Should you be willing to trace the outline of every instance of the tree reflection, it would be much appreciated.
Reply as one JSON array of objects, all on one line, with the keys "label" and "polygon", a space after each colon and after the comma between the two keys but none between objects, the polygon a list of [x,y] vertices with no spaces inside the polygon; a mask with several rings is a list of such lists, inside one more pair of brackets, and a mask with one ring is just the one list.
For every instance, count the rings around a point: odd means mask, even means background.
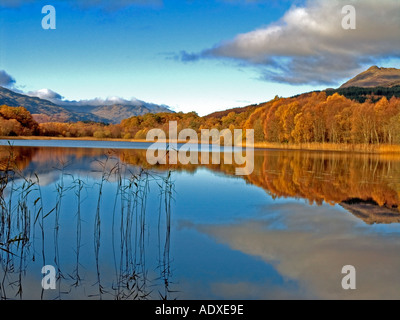
[{"label": "tree reflection", "polygon": [[[369,224],[376,223],[383,223],[400,222],[399,206],[400,202],[400,159],[395,155],[388,155],[355,154],[332,152],[284,151],[260,150],[255,153],[253,174],[241,177],[253,185],[261,187],[273,198],[301,198],[306,200],[311,204],[321,205],[322,203],[339,204],[349,211]],[[223,154],[221,154],[221,164],[199,165],[159,165],[155,168],[162,170],[170,168],[176,170],[195,171],[200,165],[214,171],[221,172],[234,176],[236,166],[223,163]],[[124,150],[119,155],[122,161],[135,165],[148,166],[145,155],[145,151],[137,150]]]}]

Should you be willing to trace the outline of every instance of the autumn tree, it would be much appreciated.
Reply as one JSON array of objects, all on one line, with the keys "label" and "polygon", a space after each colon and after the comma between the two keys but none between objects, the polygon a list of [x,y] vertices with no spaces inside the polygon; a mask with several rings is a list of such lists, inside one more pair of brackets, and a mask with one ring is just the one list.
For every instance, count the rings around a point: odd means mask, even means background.
[{"label": "autumn tree", "polygon": [[38,123],[34,120],[32,116],[26,108],[22,107],[10,107],[3,104],[0,108],[0,116],[2,120],[2,131],[3,135],[15,135],[26,136],[35,135],[39,133]]}]

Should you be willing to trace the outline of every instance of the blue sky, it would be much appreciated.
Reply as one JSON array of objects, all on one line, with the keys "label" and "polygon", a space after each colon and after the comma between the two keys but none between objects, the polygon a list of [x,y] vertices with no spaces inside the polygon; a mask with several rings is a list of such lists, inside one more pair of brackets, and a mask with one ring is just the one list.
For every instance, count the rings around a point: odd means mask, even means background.
[{"label": "blue sky", "polygon": [[[368,19],[370,27],[381,32],[389,28],[387,14],[393,14],[392,26],[397,29],[400,15],[394,0],[381,1],[382,16],[375,16],[371,22],[370,12],[376,4],[369,0],[365,0],[366,6],[362,8],[359,1],[346,1],[356,5],[358,29],[351,33],[341,29],[340,1],[333,6],[328,4],[336,1],[290,1],[236,0],[193,1],[149,0],[90,1],[71,0],[55,1],[0,0],[0,70],[14,81],[0,84],[25,92],[32,92],[45,88],[57,93],[67,100],[100,99],[116,96],[126,99],[135,98],[149,102],[168,105],[176,111],[195,111],[202,115],[219,110],[271,100],[275,95],[288,96],[317,89],[339,86],[345,80],[372,64],[398,67],[398,33],[385,32],[383,40],[374,35],[362,22]],[[56,30],[44,30],[41,26],[43,5],[52,4],[56,10]]]}]

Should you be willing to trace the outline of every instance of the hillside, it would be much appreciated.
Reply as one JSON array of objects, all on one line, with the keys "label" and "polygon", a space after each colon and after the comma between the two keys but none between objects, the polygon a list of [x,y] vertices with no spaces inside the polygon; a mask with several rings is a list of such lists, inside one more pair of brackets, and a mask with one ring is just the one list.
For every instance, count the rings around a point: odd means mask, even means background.
[{"label": "hillside", "polygon": [[233,108],[221,111],[217,111],[212,113],[205,116],[203,117],[206,118],[213,118],[220,119],[225,116],[226,116],[230,113],[233,112],[236,114],[238,114],[249,111],[253,111],[258,107],[261,105],[250,105],[249,106]]},{"label": "hillside", "polygon": [[[64,108],[56,105],[52,102],[35,97],[31,97],[26,95],[20,94],[5,88],[0,87],[0,105],[6,105],[12,107],[17,107],[22,106],[26,108],[34,117],[39,114],[47,116],[49,120],[54,121],[77,121],[81,119],[78,117]],[[95,118],[94,121],[97,121],[101,119]]]},{"label": "hillside", "polygon": [[389,101],[393,97],[400,98],[400,85],[391,87],[373,87],[369,88],[355,87],[350,87],[335,89],[326,89],[325,91],[327,95],[333,95],[335,92],[351,100],[354,100],[362,103],[369,99],[374,102],[376,102],[385,96]]},{"label": "hillside", "polygon": [[[2,87],[0,87],[0,105],[6,105],[12,107],[17,107],[22,106],[26,108],[38,122],[48,122],[52,121],[57,122],[72,122],[83,121],[106,122],[106,119],[93,114],[82,112],[78,113],[72,112],[61,106],[55,104],[47,100],[18,93]],[[38,120],[40,119],[46,119],[44,120]]]},{"label": "hillside", "polygon": [[370,88],[375,87],[391,87],[395,86],[400,85],[400,69],[392,68],[380,68],[376,66],[372,66],[367,70],[357,75],[342,85],[341,84],[340,89],[352,87]]},{"label": "hillside", "polygon": [[138,116],[150,113],[173,112],[165,106],[155,105],[157,104],[151,104],[140,101],[136,104],[120,104],[120,103],[109,105],[101,105],[97,106],[87,105],[75,105],[72,103],[62,105],[67,110],[76,114],[82,114],[84,115],[88,113],[103,120],[103,122],[112,123],[119,123],[124,119],[129,118],[133,116]]},{"label": "hillside", "polygon": [[24,106],[39,123],[50,122],[76,122],[81,121],[88,122],[111,123],[118,123],[122,120],[134,116],[142,115],[147,113],[172,112],[168,107],[154,104],[146,103],[142,101],[136,101],[133,103],[119,104],[119,103],[103,105],[83,105],[75,101],[63,101],[62,105],[57,104],[47,100],[18,93],[0,86],[0,105],[5,105],[13,107]]},{"label": "hillside", "polygon": [[[352,78],[336,89],[326,89],[325,91],[328,97],[336,93],[337,93],[351,100],[354,100],[362,103],[369,99],[376,102],[385,96],[388,100],[393,97],[400,97],[400,69],[392,68],[386,68],[373,66]],[[265,104],[266,103],[260,103],[243,107],[235,108],[214,112],[205,116],[204,118],[215,118],[220,119],[232,112],[238,114],[249,111],[251,112]],[[304,93],[293,96],[292,98],[296,98],[310,94],[308,93]]]}]

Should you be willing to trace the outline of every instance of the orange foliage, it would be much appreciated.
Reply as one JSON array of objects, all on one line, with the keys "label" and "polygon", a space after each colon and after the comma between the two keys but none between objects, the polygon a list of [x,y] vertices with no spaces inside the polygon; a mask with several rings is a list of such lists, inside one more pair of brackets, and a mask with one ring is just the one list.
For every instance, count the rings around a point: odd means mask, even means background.
[{"label": "orange foliage", "polygon": [[33,118],[29,112],[23,107],[10,107],[3,104],[0,108],[0,136],[25,136],[34,135],[38,134],[38,124]]}]

